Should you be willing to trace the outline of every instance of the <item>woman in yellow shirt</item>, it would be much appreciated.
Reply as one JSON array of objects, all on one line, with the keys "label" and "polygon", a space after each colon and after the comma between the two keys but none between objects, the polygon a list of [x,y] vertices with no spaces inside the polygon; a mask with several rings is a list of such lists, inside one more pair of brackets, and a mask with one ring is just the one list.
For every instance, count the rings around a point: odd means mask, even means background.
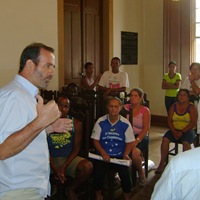
[{"label": "woman in yellow shirt", "polygon": [[160,163],[158,167],[155,172],[156,173],[162,173],[164,169],[165,163],[166,158],[168,154],[170,141],[171,142],[173,142],[177,141],[182,143],[183,145],[183,151],[185,151],[191,149],[191,146],[190,146],[193,142],[195,138],[195,132],[194,128],[196,127],[197,119],[197,110],[195,106],[190,102],[189,97],[189,90],[185,89],[180,89],[177,95],[177,102],[174,103],[171,107],[169,111],[168,121],[169,129],[165,134],[162,141],[161,148],[161,158]]}]

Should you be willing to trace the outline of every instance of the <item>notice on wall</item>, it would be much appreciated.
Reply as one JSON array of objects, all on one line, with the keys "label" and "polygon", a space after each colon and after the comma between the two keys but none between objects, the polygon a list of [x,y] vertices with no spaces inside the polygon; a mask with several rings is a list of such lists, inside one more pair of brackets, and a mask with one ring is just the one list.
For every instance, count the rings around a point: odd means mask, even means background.
[{"label": "notice on wall", "polygon": [[138,64],[138,33],[132,32],[123,32],[122,30],[121,35],[121,61],[123,65],[134,64]]}]

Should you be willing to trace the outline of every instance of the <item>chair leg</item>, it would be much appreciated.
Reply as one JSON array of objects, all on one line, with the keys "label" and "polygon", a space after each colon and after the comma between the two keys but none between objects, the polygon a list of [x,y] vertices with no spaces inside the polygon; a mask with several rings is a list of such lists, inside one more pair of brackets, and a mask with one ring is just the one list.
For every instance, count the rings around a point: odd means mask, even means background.
[{"label": "chair leg", "polygon": [[147,179],[148,176],[148,157],[149,151],[148,146],[144,153],[145,169],[145,175]]},{"label": "chair leg", "polygon": [[179,145],[178,147],[179,143],[178,142],[174,142],[174,147],[168,151],[168,154],[166,158],[166,166],[168,164],[169,160],[169,155],[173,155],[174,156],[178,154],[179,150]]},{"label": "chair leg", "polygon": [[137,172],[134,166],[132,164],[131,171],[132,185],[135,186],[137,182]]},{"label": "chair leg", "polygon": [[165,160],[166,164],[167,165],[169,161],[169,154],[168,152],[166,159],[165,158],[166,162]]},{"label": "chair leg", "polygon": [[148,175],[148,158],[149,150],[147,146],[147,149],[142,152],[143,160],[144,158],[144,163],[141,165],[144,166],[145,172],[145,176],[147,179]]},{"label": "chair leg", "polygon": [[175,154],[178,154],[178,143],[176,141],[175,146]]},{"label": "chair leg", "polygon": [[195,138],[194,147],[199,147],[199,134],[196,134]]}]

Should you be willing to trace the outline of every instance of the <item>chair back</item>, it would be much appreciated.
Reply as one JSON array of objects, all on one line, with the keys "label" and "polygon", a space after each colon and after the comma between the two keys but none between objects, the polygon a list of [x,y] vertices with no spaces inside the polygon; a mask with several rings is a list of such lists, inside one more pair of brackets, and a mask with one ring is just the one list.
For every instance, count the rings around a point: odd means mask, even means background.
[{"label": "chair back", "polygon": [[40,92],[40,93],[44,100],[44,103],[46,103],[51,100],[56,100],[58,98],[59,92],[60,91],[52,90],[45,90],[41,89]]}]

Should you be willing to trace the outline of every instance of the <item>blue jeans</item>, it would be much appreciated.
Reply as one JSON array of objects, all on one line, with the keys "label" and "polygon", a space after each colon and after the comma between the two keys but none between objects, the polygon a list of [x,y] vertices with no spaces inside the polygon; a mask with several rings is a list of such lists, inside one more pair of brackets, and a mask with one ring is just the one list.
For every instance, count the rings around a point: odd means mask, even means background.
[{"label": "blue jeans", "polygon": [[194,142],[195,138],[195,130],[190,130],[184,133],[180,139],[178,140],[175,139],[172,132],[170,131],[172,130],[168,130],[163,137],[164,137],[168,138],[170,142],[174,142],[177,141],[181,143],[184,141],[189,142],[187,143],[192,144]]}]

